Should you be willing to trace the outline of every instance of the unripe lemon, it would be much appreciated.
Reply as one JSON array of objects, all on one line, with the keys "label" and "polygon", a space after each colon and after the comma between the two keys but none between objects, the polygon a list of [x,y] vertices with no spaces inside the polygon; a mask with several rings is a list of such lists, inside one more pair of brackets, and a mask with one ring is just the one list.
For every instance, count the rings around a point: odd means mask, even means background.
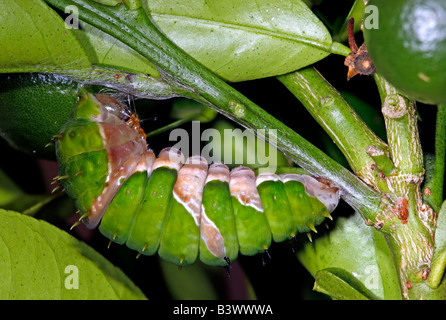
[{"label": "unripe lemon", "polygon": [[[364,38],[369,54],[375,65],[377,73],[379,73],[404,94],[421,102],[432,104],[446,103],[446,0],[370,0],[367,6],[376,6],[375,10],[366,10],[373,14],[378,8],[379,22],[372,26],[364,24]],[[365,14],[365,19],[369,18]]]},{"label": "unripe lemon", "polygon": [[51,159],[55,158],[54,152],[54,146],[48,144],[64,123],[68,121],[69,116],[78,99],[77,91],[78,85],[77,83],[58,76],[46,74],[28,74],[6,74],[0,76],[0,136],[16,149],[44,158]]}]

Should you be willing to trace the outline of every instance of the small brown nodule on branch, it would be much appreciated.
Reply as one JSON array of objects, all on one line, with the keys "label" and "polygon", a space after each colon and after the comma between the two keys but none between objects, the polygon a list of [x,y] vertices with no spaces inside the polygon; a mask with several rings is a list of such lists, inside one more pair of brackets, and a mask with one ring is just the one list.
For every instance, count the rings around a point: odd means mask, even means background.
[{"label": "small brown nodule on branch", "polygon": [[373,63],[368,53],[365,43],[358,49],[354,36],[354,18],[350,18],[348,26],[348,34],[349,44],[351,52],[346,58],[343,64],[349,68],[347,75],[347,80],[349,80],[353,77],[358,74],[365,75],[370,75],[375,72],[375,68]]}]

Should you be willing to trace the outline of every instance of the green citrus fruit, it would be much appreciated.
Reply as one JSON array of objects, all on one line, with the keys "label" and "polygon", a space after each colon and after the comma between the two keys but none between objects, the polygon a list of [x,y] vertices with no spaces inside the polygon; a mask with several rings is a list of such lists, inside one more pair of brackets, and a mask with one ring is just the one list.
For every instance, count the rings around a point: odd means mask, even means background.
[{"label": "green citrus fruit", "polygon": [[367,24],[367,19],[373,18],[365,13],[364,34],[366,46],[378,72],[404,94],[424,103],[435,104],[446,103],[446,0],[370,0],[367,6],[375,6],[366,11],[371,14],[378,14],[378,23]]},{"label": "green citrus fruit", "polygon": [[0,75],[0,137],[7,141],[15,149],[44,158],[51,159],[56,157],[53,145],[47,146],[53,136],[57,134],[63,124],[68,121],[71,112],[77,102],[78,84],[59,76],[47,74],[8,74]]}]

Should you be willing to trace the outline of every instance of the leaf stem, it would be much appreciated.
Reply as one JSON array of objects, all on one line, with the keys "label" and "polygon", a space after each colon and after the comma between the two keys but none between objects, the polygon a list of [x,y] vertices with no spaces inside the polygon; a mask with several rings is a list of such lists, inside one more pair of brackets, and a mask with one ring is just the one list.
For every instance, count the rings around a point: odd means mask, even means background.
[{"label": "leaf stem", "polygon": [[333,42],[330,48],[330,52],[334,54],[342,55],[343,56],[348,56],[352,50],[348,47],[339,42],[333,41]]},{"label": "leaf stem", "polygon": [[184,124],[194,120],[200,117],[199,113],[198,115],[195,114],[190,116],[177,120],[161,128],[151,131],[146,134],[146,138],[148,139],[160,134],[178,127]]},{"label": "leaf stem", "polygon": [[349,164],[356,174],[371,185],[375,185],[379,182],[377,176],[371,169],[371,165],[375,162],[367,152],[370,146],[383,151],[384,154],[388,149],[386,143],[376,136],[355,111],[345,100],[337,90],[330,85],[316,69],[309,67],[295,72],[277,77],[300,101],[313,117],[330,136],[345,156]]},{"label": "leaf stem", "polygon": [[399,277],[401,290],[404,298],[420,298],[420,294],[426,286],[424,281],[429,273],[433,251],[433,240],[436,222],[436,215],[432,208],[422,203],[420,186],[424,176],[423,157],[419,136],[415,102],[403,96],[388,82],[376,72],[374,76],[381,97],[382,105],[382,112],[385,120],[387,136],[391,159],[396,167],[396,175],[384,177],[392,196],[397,198],[396,204],[390,208],[387,216],[383,218],[386,226],[390,226],[388,241]]},{"label": "leaf stem", "polygon": [[382,111],[386,125],[387,137],[391,157],[395,165],[401,173],[420,175],[423,171],[423,154],[419,137],[417,119],[415,106],[415,102],[399,94],[397,90],[381,76],[375,72],[375,78],[382,101]]}]

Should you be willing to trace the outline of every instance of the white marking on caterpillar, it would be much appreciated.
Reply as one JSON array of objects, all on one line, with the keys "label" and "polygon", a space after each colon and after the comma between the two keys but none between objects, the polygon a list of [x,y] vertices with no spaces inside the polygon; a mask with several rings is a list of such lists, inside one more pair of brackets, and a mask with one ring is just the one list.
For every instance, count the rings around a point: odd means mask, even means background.
[{"label": "white marking on caterpillar", "polygon": [[230,184],[230,191],[231,195],[237,198],[240,203],[246,206],[250,206],[258,211],[262,212],[264,211],[262,203],[255,183],[256,179],[254,171],[247,167],[242,166],[235,168],[231,171]]},{"label": "white marking on caterpillar", "polygon": [[340,197],[339,189],[331,186],[325,183],[326,179],[322,179],[319,181],[312,177],[307,175],[291,174],[283,174],[279,176],[284,184],[288,181],[299,181],[304,185],[306,192],[309,196],[315,197],[325,205],[329,213],[333,211],[336,207],[339,201]]},{"label": "white marking on caterpillar", "polygon": [[193,156],[188,158],[183,167],[179,170],[177,180],[174,187],[173,194],[175,199],[184,206],[194,219],[197,226],[200,227],[200,219],[203,190],[205,181],[207,174],[208,163],[207,163],[206,159],[200,156]]},{"label": "white marking on caterpillar", "polygon": [[[204,206],[202,204],[201,219],[201,224],[200,229],[201,239],[204,241],[207,248],[213,255],[220,259],[224,259],[226,255],[226,249],[224,244],[224,240],[221,234],[219,228],[215,224],[206,214]],[[218,181],[225,182],[229,184],[230,178],[230,172],[229,167],[222,163],[215,163],[209,166],[208,173],[205,183],[205,185],[209,182],[214,181]]]},{"label": "white marking on caterpillar", "polygon": [[141,157],[141,155],[137,155],[130,158],[122,165],[118,168],[113,170],[112,171],[107,178],[108,182],[104,188],[101,195],[96,198],[92,206],[90,214],[88,215],[88,219],[85,221],[85,225],[90,229],[94,228],[98,225],[108,206],[121,186],[134,171],[136,165]]},{"label": "white marking on caterpillar", "polygon": [[210,220],[206,214],[204,206],[202,206],[201,217],[200,230],[201,238],[205,243],[208,250],[215,256],[220,259],[224,259],[226,255],[225,245],[224,244],[224,240],[218,228],[212,220]]},{"label": "white marking on caterpillar", "polygon": [[175,148],[164,148],[159,154],[158,159],[157,157],[153,165],[153,170],[154,170],[160,167],[167,167],[179,171],[183,164],[185,160],[183,155],[182,152]]},{"label": "white marking on caterpillar", "polygon": [[262,182],[267,181],[279,181],[281,180],[279,176],[276,174],[269,172],[261,172],[263,173],[259,173],[256,179],[256,186],[258,187]]},{"label": "white marking on caterpillar", "polygon": [[145,172],[146,170],[148,178],[150,176],[153,169],[153,165],[156,158],[154,153],[153,151],[149,149],[141,156],[141,158],[136,165],[134,172]]},{"label": "white marking on caterpillar", "polygon": [[216,180],[229,183],[230,181],[230,172],[229,167],[222,163],[215,163],[211,165],[210,165],[205,183]]}]

